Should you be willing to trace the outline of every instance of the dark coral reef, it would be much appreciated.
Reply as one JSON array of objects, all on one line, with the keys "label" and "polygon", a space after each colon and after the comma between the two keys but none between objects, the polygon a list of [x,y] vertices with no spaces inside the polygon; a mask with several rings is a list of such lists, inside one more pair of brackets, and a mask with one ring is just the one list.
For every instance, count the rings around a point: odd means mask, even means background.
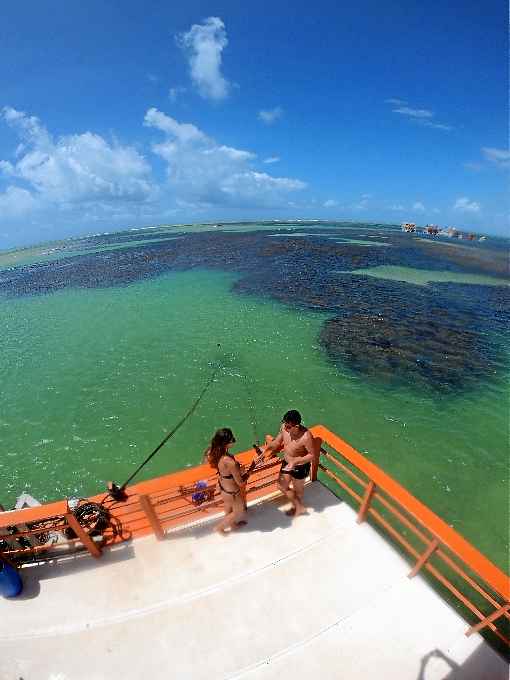
[{"label": "dark coral reef", "polygon": [[[68,287],[95,288],[124,285],[171,271],[185,270],[197,267],[226,270],[240,274],[233,288],[239,294],[269,296],[288,305],[323,311],[326,315],[319,341],[330,359],[376,381],[408,383],[437,391],[465,389],[476,382],[498,374],[505,362],[501,339],[509,320],[509,287],[459,284],[432,284],[421,286],[357,275],[348,272],[381,265],[393,265],[499,276],[507,275],[507,251],[505,243],[490,247],[479,243],[454,246],[418,239],[385,227],[369,233],[361,226],[314,225],[315,236],[310,224],[283,230],[279,229],[240,233],[220,231],[178,234],[169,230],[168,237],[144,233],[105,235],[73,242],[73,248],[98,248],[97,252],[68,256],[64,250],[59,260],[1,271],[0,293],[7,297],[44,294]],[[347,239],[371,239],[388,245],[361,245]],[[113,251],[101,247],[110,245],[121,246]]]}]

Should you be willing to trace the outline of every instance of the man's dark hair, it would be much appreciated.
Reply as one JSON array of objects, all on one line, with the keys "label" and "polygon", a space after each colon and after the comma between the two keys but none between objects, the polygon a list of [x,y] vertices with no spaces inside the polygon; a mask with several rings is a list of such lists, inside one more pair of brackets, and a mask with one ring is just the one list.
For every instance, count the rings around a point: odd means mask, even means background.
[{"label": "man's dark hair", "polygon": [[290,423],[294,425],[300,425],[302,420],[301,415],[297,410],[290,410],[285,413],[283,417],[282,422],[286,423]]}]

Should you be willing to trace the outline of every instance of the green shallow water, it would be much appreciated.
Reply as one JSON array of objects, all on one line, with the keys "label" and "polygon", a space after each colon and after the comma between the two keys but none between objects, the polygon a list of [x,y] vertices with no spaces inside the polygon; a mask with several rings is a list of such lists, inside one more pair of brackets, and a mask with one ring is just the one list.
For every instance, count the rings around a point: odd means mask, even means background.
[{"label": "green shallow water", "polygon": [[250,446],[254,437],[276,432],[282,413],[289,408],[301,409],[307,424],[323,423],[347,440],[404,485],[504,569],[508,567],[508,438],[507,407],[508,381],[487,385],[475,393],[437,398],[402,388],[375,386],[328,362],[316,339],[326,315],[294,310],[267,300],[231,294],[234,275],[198,270],[164,276],[125,287],[100,290],[66,290],[52,295],[11,299],[0,304],[2,365],[0,432],[3,454],[0,462],[1,502],[8,508],[24,489],[44,501],[71,495],[89,495],[102,490],[110,478],[122,483],[192,405],[219,360],[222,368],[194,415],[141,473],[139,480],[198,463],[213,431],[220,426],[233,427],[240,451]]}]

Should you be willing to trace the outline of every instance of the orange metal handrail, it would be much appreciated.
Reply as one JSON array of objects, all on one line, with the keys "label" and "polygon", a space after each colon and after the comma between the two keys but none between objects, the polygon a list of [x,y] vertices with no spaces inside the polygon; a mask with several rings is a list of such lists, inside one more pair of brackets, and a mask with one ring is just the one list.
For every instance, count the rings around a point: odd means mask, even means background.
[{"label": "orange metal handrail", "polygon": [[[153,533],[162,539],[165,529],[202,518],[206,515],[217,514],[221,502],[217,489],[211,501],[196,505],[190,500],[192,493],[197,491],[194,486],[198,480],[206,480],[208,490],[216,487],[216,473],[209,465],[205,464],[133,485],[126,489],[128,499],[124,502],[114,502],[103,493],[86,500],[98,503],[104,502],[114,521],[122,525],[122,534],[115,534],[109,544]],[[74,522],[66,501],[59,501],[41,506],[0,513],[0,540],[5,539],[9,544],[0,554],[24,562],[27,557],[39,560],[39,554],[43,552],[46,558],[62,555],[62,546],[82,544],[93,556],[97,557],[99,548],[80,527],[76,533],[78,538],[66,540],[61,536],[57,544],[50,542],[41,545],[23,546],[21,539],[50,532],[63,532]],[[278,459],[268,459],[251,476],[247,486],[248,499],[255,498],[268,491],[269,486],[276,488]],[[239,461],[246,466],[253,458],[253,451],[247,451],[236,456]],[[31,523],[44,521],[49,523],[43,527],[27,528]],[[14,533],[3,532],[1,527],[17,527]],[[12,547],[17,541],[20,547]]]},{"label": "orange metal handrail", "polygon": [[[360,505],[358,520],[362,521],[367,514],[375,518],[379,524],[417,560],[409,576],[414,576],[422,567],[428,571],[480,619],[480,623],[467,630],[467,635],[487,626],[510,647],[510,640],[503,635],[493,623],[501,617],[510,618],[508,602],[510,598],[510,578],[435,514],[393,479],[337,435],[320,425],[311,429],[314,435],[319,437],[350,464],[366,476],[367,481],[362,480],[334,455],[322,450],[324,459],[344,472],[362,486],[364,493],[362,497],[343,480],[321,463],[319,467],[357,501]],[[486,616],[455,586],[429,562],[432,553],[436,555],[471,587],[485,598],[496,610]],[[425,545],[426,549],[422,554],[414,548],[395,527],[370,505],[377,499],[395,517],[413,532]],[[467,574],[465,570],[445,553],[441,546],[445,547],[483,582],[503,599],[502,604]],[[395,502],[405,513],[423,528],[418,527],[395,507]],[[431,536],[423,534],[425,529]]]}]

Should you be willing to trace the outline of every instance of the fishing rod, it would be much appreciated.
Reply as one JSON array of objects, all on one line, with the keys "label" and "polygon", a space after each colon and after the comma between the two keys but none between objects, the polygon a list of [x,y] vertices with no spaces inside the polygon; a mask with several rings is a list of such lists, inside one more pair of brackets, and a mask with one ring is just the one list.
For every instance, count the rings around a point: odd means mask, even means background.
[{"label": "fishing rod", "polygon": [[[171,430],[151,453],[139,466],[125,482],[120,486],[112,481],[108,483],[107,487],[109,496],[116,501],[126,501],[128,497],[125,490],[127,486],[132,480],[142,469],[157,453],[180,428],[194,412],[210,386],[214,381],[218,372],[222,366],[219,361],[217,365],[213,370],[212,373],[198,397],[188,411],[172,430]],[[218,350],[222,347],[219,342],[217,345]]]}]

